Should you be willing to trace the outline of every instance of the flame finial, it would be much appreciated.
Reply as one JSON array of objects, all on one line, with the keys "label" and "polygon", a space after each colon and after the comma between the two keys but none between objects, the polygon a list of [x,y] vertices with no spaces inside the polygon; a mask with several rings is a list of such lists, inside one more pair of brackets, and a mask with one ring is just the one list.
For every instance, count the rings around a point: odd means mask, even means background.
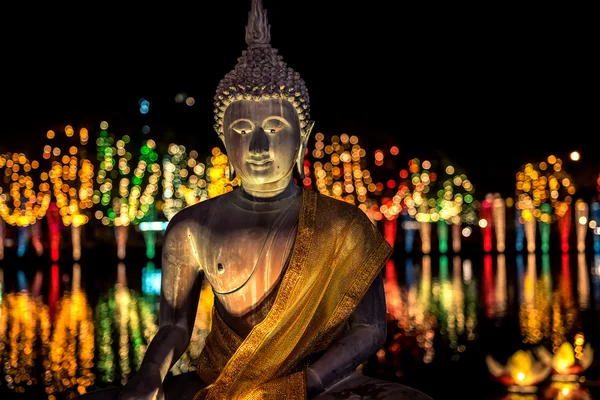
[{"label": "flame finial", "polygon": [[267,17],[267,10],[264,9],[262,0],[252,0],[252,5],[249,14],[248,23],[246,27],[246,42],[249,48],[264,47],[269,46],[271,38],[270,31],[270,26]]}]

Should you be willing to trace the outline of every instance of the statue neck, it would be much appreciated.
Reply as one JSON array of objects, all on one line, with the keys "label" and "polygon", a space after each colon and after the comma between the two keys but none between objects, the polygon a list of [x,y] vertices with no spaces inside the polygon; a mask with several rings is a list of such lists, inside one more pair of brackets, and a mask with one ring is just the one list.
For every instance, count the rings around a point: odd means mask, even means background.
[{"label": "statue neck", "polygon": [[244,196],[253,201],[264,201],[279,200],[297,195],[299,188],[293,181],[291,171],[290,174],[277,182],[258,184],[241,181],[241,188]]},{"label": "statue neck", "polygon": [[294,206],[294,204],[298,204],[301,200],[302,189],[291,180],[284,191],[274,196],[268,197],[256,197],[246,191],[246,190],[243,186],[239,189],[233,191],[231,198],[236,206],[242,209],[256,213],[277,213]]}]

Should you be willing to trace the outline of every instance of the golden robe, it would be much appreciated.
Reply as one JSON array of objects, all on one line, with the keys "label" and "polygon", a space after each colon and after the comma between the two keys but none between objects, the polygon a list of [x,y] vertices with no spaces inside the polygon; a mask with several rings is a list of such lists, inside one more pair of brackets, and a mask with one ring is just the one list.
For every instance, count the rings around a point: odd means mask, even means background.
[{"label": "golden robe", "polygon": [[340,334],[353,311],[361,300],[392,252],[391,248],[364,213],[356,206],[303,189],[299,224],[292,253],[272,307],[263,321],[254,327],[245,339],[238,336],[222,321],[217,312],[213,312],[212,328],[200,357],[197,372],[208,386],[196,394],[195,399],[292,400],[306,398],[306,383],[305,370]]}]

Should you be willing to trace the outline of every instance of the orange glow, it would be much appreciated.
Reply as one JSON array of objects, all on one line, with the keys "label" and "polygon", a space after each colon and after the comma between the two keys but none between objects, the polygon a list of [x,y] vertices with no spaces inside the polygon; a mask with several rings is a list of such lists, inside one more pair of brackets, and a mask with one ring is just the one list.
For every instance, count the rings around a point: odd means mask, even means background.
[{"label": "orange glow", "polygon": [[390,153],[393,155],[398,155],[399,153],[399,148],[397,146],[393,146],[392,148],[391,146]]},{"label": "orange glow", "polygon": [[68,125],[65,128],[65,132],[68,137],[70,137],[74,135],[74,131],[72,126]]}]

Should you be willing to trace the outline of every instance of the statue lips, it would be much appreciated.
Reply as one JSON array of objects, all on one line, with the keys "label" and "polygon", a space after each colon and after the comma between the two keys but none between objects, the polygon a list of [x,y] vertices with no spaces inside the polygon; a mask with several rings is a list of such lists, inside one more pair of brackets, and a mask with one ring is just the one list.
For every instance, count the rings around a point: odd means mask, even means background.
[{"label": "statue lips", "polygon": [[262,158],[248,158],[246,161],[254,171],[263,171],[269,169],[273,163],[273,159],[269,157],[264,157]]}]

